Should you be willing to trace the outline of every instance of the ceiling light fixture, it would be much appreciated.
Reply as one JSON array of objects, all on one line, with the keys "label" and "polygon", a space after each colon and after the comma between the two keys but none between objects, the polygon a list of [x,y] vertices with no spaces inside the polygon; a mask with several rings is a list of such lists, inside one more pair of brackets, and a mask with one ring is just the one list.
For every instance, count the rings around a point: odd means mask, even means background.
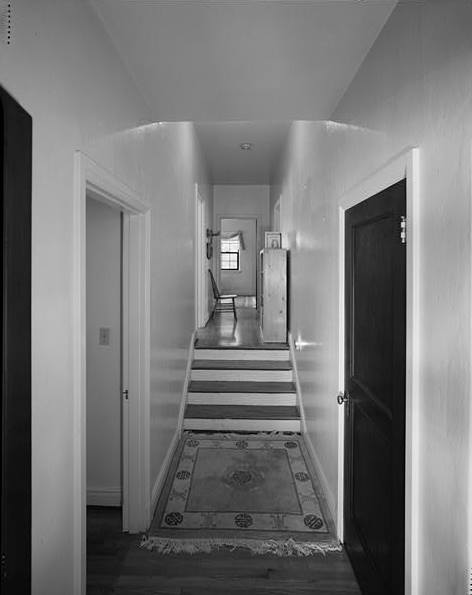
[{"label": "ceiling light fixture", "polygon": [[248,151],[253,149],[253,144],[251,143],[246,142],[240,144],[240,149],[244,151]]}]

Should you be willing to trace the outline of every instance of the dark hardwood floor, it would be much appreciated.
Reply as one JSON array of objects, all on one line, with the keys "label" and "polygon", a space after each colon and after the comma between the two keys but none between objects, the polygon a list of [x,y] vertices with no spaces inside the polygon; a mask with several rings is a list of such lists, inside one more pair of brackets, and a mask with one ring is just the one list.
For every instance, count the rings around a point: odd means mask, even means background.
[{"label": "dark hardwood floor", "polygon": [[286,344],[276,343],[264,343],[262,337],[259,326],[258,312],[255,308],[237,307],[237,322],[231,313],[227,312],[215,314],[214,318],[210,320],[204,328],[197,331],[196,344],[196,348],[248,348],[279,349],[287,346]]},{"label": "dark hardwood floor", "polygon": [[351,568],[344,552],[310,556],[306,558],[263,556],[255,556],[246,551],[218,551],[211,554],[187,555],[160,555],[139,547],[140,536],[121,534],[121,509],[89,507],[87,513],[87,595],[293,595],[351,595],[360,593]]}]

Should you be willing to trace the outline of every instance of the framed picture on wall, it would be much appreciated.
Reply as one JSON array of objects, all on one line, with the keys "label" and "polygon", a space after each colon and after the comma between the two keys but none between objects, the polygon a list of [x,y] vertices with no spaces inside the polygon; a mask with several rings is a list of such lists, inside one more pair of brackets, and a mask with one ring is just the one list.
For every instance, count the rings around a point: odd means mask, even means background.
[{"label": "framed picture on wall", "polygon": [[280,249],[282,246],[281,232],[270,231],[269,232],[265,232],[265,248]]}]

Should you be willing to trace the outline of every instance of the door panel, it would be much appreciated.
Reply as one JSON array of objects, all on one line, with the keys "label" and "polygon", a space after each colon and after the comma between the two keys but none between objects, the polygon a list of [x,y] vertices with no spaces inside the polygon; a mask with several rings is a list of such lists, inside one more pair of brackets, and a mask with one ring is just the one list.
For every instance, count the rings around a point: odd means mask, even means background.
[{"label": "door panel", "polygon": [[348,399],[345,408],[345,545],[364,594],[382,594],[401,595],[404,591],[404,438],[406,325],[406,248],[400,237],[401,221],[406,209],[406,186],[404,180],[346,211],[345,221],[346,277],[346,293],[345,388]]},{"label": "door panel", "polygon": [[32,122],[30,116],[0,87],[1,151],[2,162],[1,187],[2,256],[2,400],[1,415],[2,437],[1,472],[2,487],[1,492],[1,591],[7,595],[25,595],[31,592],[31,346],[31,179],[32,157]]}]

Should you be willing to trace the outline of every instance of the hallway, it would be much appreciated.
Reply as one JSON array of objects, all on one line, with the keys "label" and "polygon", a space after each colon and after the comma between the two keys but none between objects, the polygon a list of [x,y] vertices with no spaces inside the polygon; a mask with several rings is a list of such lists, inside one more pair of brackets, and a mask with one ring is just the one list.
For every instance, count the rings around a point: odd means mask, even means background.
[{"label": "hallway", "polygon": [[[193,595],[212,593],[283,594],[309,593],[338,594],[359,593],[350,565],[344,552],[329,552],[305,557],[281,557],[273,555],[254,555],[249,550],[232,546],[206,553],[188,554],[162,554],[139,547],[140,537],[121,534],[120,517],[113,509],[88,508],[88,595],[95,595],[108,593],[135,594],[139,593]],[[202,349],[270,349],[275,350],[286,345],[262,343],[256,308],[238,307],[238,321],[229,313],[219,314],[197,333],[196,346]],[[172,480],[179,465],[181,452],[177,449],[149,534],[160,534],[159,529],[172,485]],[[244,433],[234,435],[249,441],[257,435]],[[193,436],[201,441],[205,432],[194,432]],[[284,539],[282,531],[277,538],[272,531],[272,539]],[[328,518],[326,522],[333,532],[333,522]],[[271,510],[277,499],[275,494],[270,505]],[[182,509],[184,516],[188,513],[186,504]],[[218,432],[209,435],[218,440]],[[206,530],[203,536],[207,538],[211,531]],[[313,536],[304,539],[327,539]],[[246,498],[251,498],[253,493],[247,492]],[[196,470],[191,466],[192,476]],[[270,480],[264,476],[263,483]],[[295,438],[297,434],[287,433]],[[326,504],[323,508],[326,516]]]},{"label": "hallway", "polygon": [[[226,593],[230,595],[244,593],[251,595],[264,594],[353,594],[359,592],[350,564],[344,552],[328,551],[324,554],[316,553],[306,557],[281,557],[269,554],[255,555],[246,549],[230,546],[207,553],[185,554],[162,554],[139,547],[140,537],[121,534],[120,517],[116,510],[90,507],[88,511],[88,595],[111,593],[137,595],[141,593],[191,595]],[[266,348],[279,349],[285,345],[262,343],[256,308],[238,307],[238,321],[229,313],[219,314],[197,333],[196,346],[203,349],[220,348],[234,350]],[[177,449],[149,533],[152,540],[152,535],[162,535],[163,518],[171,491],[173,478],[180,464],[181,450]],[[306,541],[336,544],[333,522],[328,515],[323,495],[319,495],[329,532],[325,537],[321,534],[304,536]],[[264,535],[264,531],[253,531],[251,535],[275,540],[285,541],[283,530]],[[257,434],[237,433],[232,435],[220,434],[222,440],[239,436],[250,442]],[[272,511],[282,489],[280,483],[275,496],[273,487],[267,487],[273,496],[269,506]],[[256,490],[264,497],[264,483],[270,481],[268,472]],[[282,443],[290,436],[299,441],[299,434],[287,433],[281,436]],[[191,435],[201,441],[205,438],[205,432],[196,432]],[[248,501],[255,496],[251,489],[242,497]],[[188,515],[188,505],[181,505],[183,516]],[[220,435],[216,432],[206,435],[217,441]],[[202,537],[208,538],[212,530],[206,530]],[[192,462],[189,468],[194,476],[195,470]],[[315,478],[314,483],[319,491],[319,481]],[[212,490],[213,497],[218,490],[215,485]],[[249,451],[239,450],[239,454],[244,455]],[[188,529],[183,534],[189,538]],[[202,452],[210,452],[206,446]],[[177,505],[170,503],[171,510]],[[314,472],[310,463],[312,478]],[[184,482],[178,481],[180,488]]]},{"label": "hallway", "polygon": [[[25,359],[12,352],[25,370],[13,392],[15,406],[20,385],[31,374],[31,387],[19,412],[29,428],[23,441],[10,418],[12,448],[3,448],[25,504],[3,515],[27,528],[9,531],[15,547],[2,547],[8,580],[12,581],[15,556],[21,564],[18,581],[2,590],[9,595],[84,595],[86,579],[86,504],[129,502],[129,535],[121,535],[116,512],[103,510],[106,529],[94,528],[89,540],[89,571],[96,592],[186,593],[240,591],[326,592],[325,574],[339,579],[338,592],[349,590],[351,577],[338,554],[301,560],[252,558],[241,552],[165,558],[135,547],[150,524],[157,497],[182,428],[189,382],[207,382],[209,354],[192,368],[195,330],[206,322],[210,308],[209,268],[223,291],[238,293],[238,285],[225,283],[243,257],[234,238],[221,237],[221,220],[250,219],[256,223],[256,255],[265,248],[265,233],[280,233],[280,246],[289,252],[289,324],[301,398],[278,394],[302,406],[299,420],[340,534],[354,502],[345,471],[351,459],[363,461],[361,476],[375,479],[376,490],[357,481],[359,519],[379,517],[396,532],[405,579],[388,563],[381,564],[395,579],[394,595],[462,595],[469,592],[472,563],[471,236],[472,49],[472,4],[471,0],[36,0],[1,1],[0,88],[32,118],[33,141],[9,164],[9,151],[18,144],[17,121],[2,104],[4,197],[20,192],[15,179],[28,184],[31,230],[17,200],[4,200],[4,222],[13,217],[22,233],[3,228],[31,257],[31,280],[7,286],[31,304],[31,315],[16,317],[27,330],[7,334],[14,343],[25,342]],[[87,473],[86,295],[86,195],[90,192],[129,209],[133,241],[121,252],[142,263],[128,267],[136,332],[130,333],[131,370],[114,394],[117,407],[132,409],[128,446],[131,476],[126,486],[103,472],[89,491]],[[401,374],[380,372],[372,382],[377,395],[389,377],[400,391],[386,391],[377,420],[396,440],[363,442],[344,457],[358,406],[350,384],[349,302],[368,320],[373,300],[384,313],[372,326],[373,355],[357,357],[361,385],[370,383],[364,371],[384,362],[387,349],[375,348],[385,331],[405,348]],[[406,209],[371,240],[376,226],[356,226],[363,238],[346,243],[346,223],[351,209],[405,179]],[[389,314],[389,297],[403,292],[403,284],[388,292],[373,278],[399,269],[377,246],[385,236],[406,253],[406,293],[401,324]],[[367,299],[347,300],[346,253],[349,246],[370,253],[373,265],[361,273]],[[100,319],[91,338],[103,357],[119,343],[119,323]],[[232,347],[249,339],[227,318],[221,319],[222,343]],[[392,483],[402,492],[399,521],[390,521],[385,495]],[[7,236],[5,257],[22,277],[27,272]],[[381,436],[363,417],[357,417],[361,437]],[[381,532],[377,518],[363,524],[374,542]],[[397,473],[388,473],[382,464],[389,452],[394,451]],[[406,422],[391,430],[390,404]],[[30,456],[30,465],[18,464],[18,447]],[[251,372],[261,380],[268,370],[260,362]],[[210,396],[219,406],[228,395],[216,390]],[[94,420],[111,446],[106,426],[97,415]],[[199,330],[196,351],[211,339]],[[210,391],[194,391],[192,400],[207,398]],[[252,398],[240,390],[240,406]],[[31,157],[33,177],[24,175]],[[372,552],[389,553],[382,543]]]}]

